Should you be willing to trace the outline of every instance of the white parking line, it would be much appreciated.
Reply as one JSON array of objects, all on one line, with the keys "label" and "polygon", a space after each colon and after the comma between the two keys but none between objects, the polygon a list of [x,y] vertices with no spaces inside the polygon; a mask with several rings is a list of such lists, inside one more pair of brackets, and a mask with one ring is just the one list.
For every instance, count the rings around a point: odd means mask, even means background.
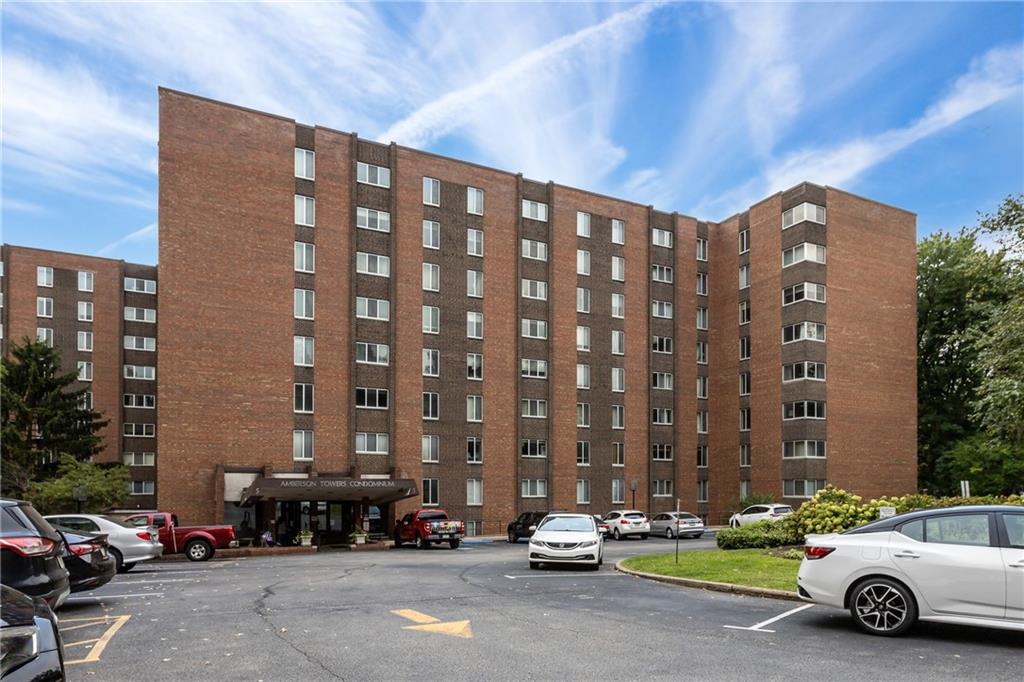
[{"label": "white parking line", "polygon": [[72,597],[67,599],[66,602],[93,602],[102,601],[106,599],[127,598],[148,597],[163,596],[164,592],[148,592],[146,593],[108,595],[84,597]]},{"label": "white parking line", "polygon": [[141,580],[126,580],[122,579],[117,582],[120,584],[127,584],[134,585],[138,584],[157,583],[195,582],[198,582],[202,580],[201,578],[173,578],[171,579],[155,579],[151,580],[147,579]]},{"label": "white parking line", "polygon": [[764,629],[764,626],[771,624],[796,613],[811,608],[815,604],[806,604],[785,612],[777,616],[760,622],[752,626],[748,627],[728,625],[722,627],[729,629],[774,633],[774,630]]},{"label": "white parking line", "polygon": [[613,577],[617,575],[625,575],[611,572],[599,572],[590,574],[580,573],[548,574],[509,575],[504,575],[504,577],[512,580],[519,579],[544,578],[578,578],[607,577]]}]

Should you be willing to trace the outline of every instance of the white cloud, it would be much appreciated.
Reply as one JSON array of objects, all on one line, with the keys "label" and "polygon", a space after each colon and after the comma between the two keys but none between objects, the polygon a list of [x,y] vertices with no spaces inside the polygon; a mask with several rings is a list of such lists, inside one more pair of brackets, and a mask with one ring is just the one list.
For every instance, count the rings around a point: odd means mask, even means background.
[{"label": "white cloud", "polygon": [[47,212],[45,208],[35,203],[15,198],[3,197],[2,202],[2,208],[7,210],[16,211],[24,213],[37,214],[43,214]]},{"label": "white cloud", "polygon": [[115,254],[117,250],[126,245],[146,241],[150,241],[155,245],[158,237],[158,223],[153,223],[134,231],[112,242],[107,244],[96,251],[95,256],[109,256]]}]

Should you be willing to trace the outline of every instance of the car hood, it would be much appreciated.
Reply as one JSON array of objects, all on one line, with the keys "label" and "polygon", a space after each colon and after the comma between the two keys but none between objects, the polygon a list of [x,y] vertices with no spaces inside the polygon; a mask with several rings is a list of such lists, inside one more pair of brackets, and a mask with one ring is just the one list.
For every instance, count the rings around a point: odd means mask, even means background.
[{"label": "car hood", "polygon": [[598,539],[599,534],[595,532],[548,531],[541,530],[534,533],[532,539],[536,541],[566,543],[580,543]]}]

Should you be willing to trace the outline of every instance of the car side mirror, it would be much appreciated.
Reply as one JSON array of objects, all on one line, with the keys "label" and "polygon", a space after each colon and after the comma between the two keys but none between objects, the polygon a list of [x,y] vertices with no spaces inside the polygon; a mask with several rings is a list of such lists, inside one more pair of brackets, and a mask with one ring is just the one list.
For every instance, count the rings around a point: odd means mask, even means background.
[{"label": "car side mirror", "polygon": [[532,525],[529,527],[529,531],[533,532],[537,530],[537,526],[536,525]]}]

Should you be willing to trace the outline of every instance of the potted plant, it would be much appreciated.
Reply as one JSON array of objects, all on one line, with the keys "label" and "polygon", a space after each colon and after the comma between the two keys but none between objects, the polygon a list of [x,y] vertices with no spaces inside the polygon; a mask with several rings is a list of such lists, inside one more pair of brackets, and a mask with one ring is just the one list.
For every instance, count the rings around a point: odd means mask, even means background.
[{"label": "potted plant", "polygon": [[312,539],[313,535],[312,531],[308,530],[303,530],[293,539],[293,544],[304,546],[311,546]]},{"label": "potted plant", "polygon": [[360,527],[357,525],[349,535],[349,540],[350,544],[362,545],[366,543],[367,533]]}]

